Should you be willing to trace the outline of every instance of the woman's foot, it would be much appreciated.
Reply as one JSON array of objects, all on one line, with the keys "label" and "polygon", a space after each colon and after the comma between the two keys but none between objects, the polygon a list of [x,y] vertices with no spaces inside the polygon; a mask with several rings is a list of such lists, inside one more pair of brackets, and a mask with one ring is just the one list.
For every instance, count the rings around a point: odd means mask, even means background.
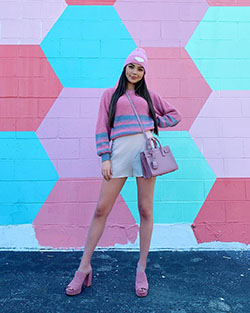
[{"label": "woman's foot", "polygon": [[136,291],[136,295],[139,297],[143,297],[147,296],[148,290],[148,284],[147,277],[145,271],[145,267],[144,267],[139,264],[137,265],[136,276],[135,287]]},{"label": "woman's foot", "polygon": [[71,295],[69,296],[80,294],[82,290],[82,286],[84,283],[85,287],[87,287],[91,286],[92,282],[92,268],[87,272],[88,271],[84,272],[79,270],[79,269],[76,271],[73,279],[68,286],[67,286],[65,291],[67,295]]}]

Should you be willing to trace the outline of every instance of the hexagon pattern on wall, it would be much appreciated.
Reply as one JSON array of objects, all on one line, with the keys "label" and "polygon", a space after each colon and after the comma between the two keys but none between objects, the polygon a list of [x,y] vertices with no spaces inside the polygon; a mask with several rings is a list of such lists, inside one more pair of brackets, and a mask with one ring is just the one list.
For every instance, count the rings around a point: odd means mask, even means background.
[{"label": "hexagon pattern on wall", "polygon": [[0,44],[40,44],[43,39],[66,7],[67,6],[64,0],[38,0],[34,1],[20,0],[13,0],[9,1],[0,1],[0,22],[1,26],[0,39]]},{"label": "hexagon pattern on wall", "polygon": [[[243,115],[250,116],[247,104],[248,92],[235,90],[249,89],[249,8],[240,7],[244,1],[198,0],[192,3],[184,2],[136,0],[98,1],[83,0],[19,2],[15,1],[0,3],[1,44],[40,43],[47,60],[40,61],[45,57],[37,46],[20,47],[0,46],[0,109],[4,116],[0,143],[4,154],[0,161],[2,175],[4,182],[0,181],[3,191],[1,203],[5,213],[3,225],[33,222],[39,244],[54,247],[81,247],[97,200],[97,193],[91,193],[88,188],[94,182],[95,186],[91,190],[98,192],[100,185],[100,163],[94,151],[93,139],[94,125],[102,89],[115,85],[122,69],[124,60],[137,45],[144,47],[148,53],[150,71],[147,76],[149,86],[179,108],[184,117],[183,122],[170,132],[160,131],[161,144],[170,144],[181,170],[157,179],[154,217],[155,223],[194,223],[194,234],[199,242],[219,240],[249,243],[249,225],[242,221],[248,220],[249,182],[246,177],[242,181],[235,178],[216,178],[215,173],[219,176],[239,175],[239,169],[231,163],[219,173],[219,164],[210,163],[209,158],[211,152],[225,160],[227,156],[232,157],[225,138],[216,146],[218,150],[212,148],[206,134],[211,128],[211,115],[215,120],[222,114],[232,112],[235,98],[242,114],[238,117],[243,122]],[[100,242],[101,246],[135,242],[138,235],[139,216],[136,207],[135,182],[129,178],[110,216],[108,226]],[[241,201],[240,216],[236,213],[237,209],[220,192],[229,186],[236,186],[235,195],[230,201]],[[222,134],[230,137],[230,117],[224,115],[220,125]],[[243,143],[235,140],[236,148],[243,148],[241,156],[248,156],[248,138]],[[18,64],[18,72],[27,77],[22,81],[16,82],[14,63]],[[85,147],[91,143],[88,155],[93,164],[87,167],[85,160]],[[36,133],[41,140],[41,143],[34,132],[8,132],[5,130],[34,130],[40,125]],[[224,228],[219,225],[225,215],[227,209],[231,220],[224,219]],[[209,233],[204,221],[211,222],[213,234]],[[10,25],[5,17],[6,13],[17,22]],[[48,92],[43,100],[40,85]],[[59,201],[64,201],[63,214],[59,205]],[[77,226],[72,240],[72,224]],[[32,16],[32,26],[26,21]],[[22,21],[18,20],[20,14],[25,16]],[[33,84],[42,77],[40,84]],[[122,214],[115,214],[118,207]],[[236,7],[224,7],[225,3]],[[244,190],[244,198],[238,198]],[[215,104],[219,110],[212,111]]]},{"label": "hexagon pattern on wall", "polygon": [[148,86],[157,92],[176,107],[182,113],[183,121],[173,128],[168,129],[164,129],[168,131],[171,130],[175,131],[180,130],[188,130],[197,116],[200,110],[206,101],[211,92],[211,90],[209,86],[198,70],[196,66],[184,48],[161,48],[149,47],[145,49],[149,60],[148,71],[146,75],[146,79]]},{"label": "hexagon pattern on wall", "polygon": [[160,0],[148,1],[138,0],[140,1],[122,0],[117,0],[114,6],[124,24],[128,30],[137,45],[147,47],[184,47],[205,13],[209,6],[205,0],[187,1],[164,1]]},{"label": "hexagon pattern on wall", "polygon": [[101,177],[100,159],[97,155],[95,141],[95,130],[97,115],[99,107],[100,99],[104,89],[92,88],[88,89],[82,88],[77,89],[71,88],[64,88],[51,109],[44,119],[36,133],[59,174],[60,178],[79,177]]},{"label": "hexagon pattern on wall", "polygon": [[218,178],[211,190],[206,200],[198,214],[192,226],[198,243],[215,241],[230,242],[239,242],[247,244],[250,244],[250,226],[249,228],[250,220],[250,178]]},{"label": "hexagon pattern on wall", "polygon": [[35,45],[0,45],[0,113],[0,131],[35,131],[38,127],[62,89],[62,86],[54,72],[40,47]]},{"label": "hexagon pattern on wall", "polygon": [[[217,177],[250,177],[250,141],[248,135],[250,132],[250,90],[242,90],[227,91],[213,91],[194,122],[190,130],[190,134],[211,167],[215,173]],[[236,120],[241,122],[236,124]]]},{"label": "hexagon pattern on wall", "polygon": [[[84,244],[86,239],[88,228],[96,206],[101,186],[102,179],[89,179],[60,179],[57,183],[46,201],[40,210],[33,223],[37,239],[41,246],[56,248],[69,248],[67,247],[81,248]],[[122,197],[120,195],[116,201],[112,210],[107,220],[104,232],[97,246],[113,246],[116,244],[126,244],[129,242],[135,242],[138,234],[138,226],[135,221]]]},{"label": "hexagon pattern on wall", "polygon": [[104,88],[112,86],[115,84],[122,70],[123,64],[126,57],[136,46],[134,42],[119,17],[113,6],[68,6],[48,34],[41,44],[42,48],[50,63],[64,87],[93,88]]},{"label": "hexagon pattern on wall", "polygon": [[208,83],[212,90],[248,90],[250,83],[250,39],[249,35],[250,29],[250,7],[210,7],[187,44],[185,48]]},{"label": "hexagon pattern on wall", "polygon": [[44,150],[39,140],[34,132],[0,132],[0,148],[1,152],[0,167],[1,174],[0,189],[1,225],[5,225],[28,224],[32,222],[36,216],[44,202],[58,180],[58,175],[48,156]]}]

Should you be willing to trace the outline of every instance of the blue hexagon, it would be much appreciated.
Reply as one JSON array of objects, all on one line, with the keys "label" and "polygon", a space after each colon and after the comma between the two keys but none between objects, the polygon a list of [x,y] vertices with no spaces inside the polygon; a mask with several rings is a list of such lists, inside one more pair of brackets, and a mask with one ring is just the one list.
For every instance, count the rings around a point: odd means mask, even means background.
[{"label": "blue hexagon", "polygon": [[31,224],[59,178],[57,173],[47,154],[43,148],[38,138],[34,132],[0,132],[0,151],[1,149],[0,166],[1,177],[0,184],[0,191],[1,225],[26,224]]},{"label": "blue hexagon", "polygon": [[106,88],[115,85],[122,71],[124,61],[127,56],[136,46],[113,6],[68,6],[41,43],[41,47],[62,84],[65,87],[98,88]]},{"label": "blue hexagon", "polygon": [[210,86],[214,90],[249,90],[250,82],[250,39],[249,35],[250,31],[250,7],[210,7],[207,11],[185,48]]},{"label": "blue hexagon", "polygon": [[[188,132],[178,131],[172,131],[170,132],[162,131],[159,138],[162,145],[169,145],[177,161],[179,168],[177,171],[157,177],[156,182],[154,198],[154,223],[192,223],[197,215],[216,179],[216,176],[201,153]],[[134,178],[129,178],[122,189],[121,194],[124,199],[137,223],[139,223],[139,216],[137,206],[137,200],[136,183]]]}]

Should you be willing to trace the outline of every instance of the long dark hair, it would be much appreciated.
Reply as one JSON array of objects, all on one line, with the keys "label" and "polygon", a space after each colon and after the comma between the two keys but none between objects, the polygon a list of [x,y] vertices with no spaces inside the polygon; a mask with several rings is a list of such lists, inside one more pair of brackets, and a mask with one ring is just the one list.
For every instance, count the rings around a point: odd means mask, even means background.
[{"label": "long dark hair", "polygon": [[[125,72],[125,66],[119,80],[118,85],[115,91],[112,96],[109,108],[109,125],[112,129],[114,126],[114,121],[116,109],[116,104],[119,98],[126,92],[127,80]],[[154,122],[154,132],[157,136],[158,134],[158,127],[155,112],[150,95],[148,91],[146,83],[143,74],[143,78],[140,81],[135,84],[135,94],[142,97],[143,98],[147,101],[150,115],[152,118]]]}]

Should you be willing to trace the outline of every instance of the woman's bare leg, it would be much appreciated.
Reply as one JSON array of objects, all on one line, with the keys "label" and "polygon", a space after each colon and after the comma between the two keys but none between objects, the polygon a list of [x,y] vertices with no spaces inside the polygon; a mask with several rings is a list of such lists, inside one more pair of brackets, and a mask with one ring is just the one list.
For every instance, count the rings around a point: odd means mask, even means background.
[{"label": "woman's bare leg", "polygon": [[144,271],[146,269],[148,252],[149,250],[150,244],[153,228],[153,201],[155,182],[156,178],[155,177],[148,179],[141,177],[137,177],[138,199],[138,207],[140,215],[140,257],[137,266],[137,270],[140,270]]},{"label": "woman's bare leg", "polygon": [[97,244],[104,230],[106,220],[108,216],[111,211],[116,199],[120,192],[126,180],[126,177],[122,178],[114,178],[107,181],[104,178],[103,180],[100,193],[99,198],[96,209],[93,216],[87,236],[84,250],[80,264],[78,270],[85,273],[90,271],[91,267],[90,263],[92,255]]}]

